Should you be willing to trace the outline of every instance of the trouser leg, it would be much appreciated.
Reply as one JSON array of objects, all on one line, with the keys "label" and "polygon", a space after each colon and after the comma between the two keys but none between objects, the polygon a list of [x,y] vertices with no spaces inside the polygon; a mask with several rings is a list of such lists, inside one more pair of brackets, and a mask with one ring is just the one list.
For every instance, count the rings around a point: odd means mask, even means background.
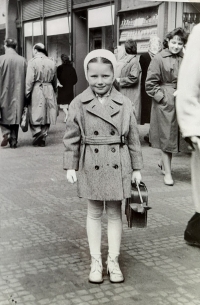
[{"label": "trouser leg", "polygon": [[195,151],[192,152],[191,165],[191,171],[192,185],[193,199],[196,213],[200,213],[200,151],[197,146],[196,144],[195,146]]},{"label": "trouser leg", "polygon": [[101,254],[101,219],[104,207],[104,201],[88,200],[87,222],[87,223],[87,233],[89,245],[90,253],[92,257],[94,257],[98,258]]},{"label": "trouser leg", "polygon": [[106,211],[108,219],[108,248],[109,256],[113,258],[114,258],[120,254],[121,239],[122,233],[122,217],[121,208],[122,202],[120,201],[107,201],[106,204]]},{"label": "trouser leg", "polygon": [[10,132],[11,142],[15,142],[16,143],[18,139],[18,137],[19,125],[17,124],[12,124],[14,125],[10,125]]},{"label": "trouser leg", "polygon": [[47,135],[47,133],[50,127],[50,124],[40,125],[34,125],[30,124],[30,128],[33,136],[34,137],[38,134],[42,132],[43,133],[46,135]]}]

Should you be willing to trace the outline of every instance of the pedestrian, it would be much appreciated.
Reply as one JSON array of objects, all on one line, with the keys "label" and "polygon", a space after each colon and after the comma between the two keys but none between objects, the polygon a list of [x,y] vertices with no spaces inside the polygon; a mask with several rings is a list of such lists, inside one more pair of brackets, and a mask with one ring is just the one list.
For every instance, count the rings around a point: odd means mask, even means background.
[{"label": "pedestrian", "polygon": [[7,38],[4,43],[5,55],[0,55],[0,124],[3,137],[1,144],[2,148],[3,147],[7,146],[9,142],[11,148],[16,148],[18,141],[18,131],[24,105],[25,91],[26,60],[22,56],[18,55],[16,51],[17,43],[16,39],[11,38]]},{"label": "pedestrian", "polygon": [[139,183],[141,179],[140,169],[142,168],[142,157],[136,120],[134,112],[130,100],[115,89],[113,85],[116,73],[116,60],[114,54],[107,50],[100,50],[91,51],[86,57],[84,61],[85,76],[90,86],[74,99],[69,107],[69,114],[66,125],[66,131],[64,137],[65,152],[64,155],[64,169],[67,170],[66,176],[67,180],[71,183],[78,181],[78,196],[88,200],[87,225],[87,233],[91,257],[91,270],[89,276],[89,281],[93,283],[103,283],[102,273],[101,244],[101,218],[103,211],[105,201],[105,207],[108,219],[108,246],[107,271],[110,275],[110,281],[114,283],[119,283],[125,281],[119,266],[118,259],[120,253],[120,249],[122,230],[122,225],[121,204],[122,200],[131,196],[131,179]]},{"label": "pedestrian", "polygon": [[172,186],[174,183],[171,172],[171,167],[172,153],[178,153],[179,149],[179,132],[176,114],[175,103],[175,96],[174,96],[177,86],[177,80],[179,68],[181,64],[183,56],[182,50],[187,40],[187,33],[181,28],[177,28],[167,34],[163,44],[165,48],[153,58],[149,66],[146,81],[146,92],[152,99],[152,107],[150,125],[150,142],[152,147],[161,149],[161,162],[160,166],[164,175],[164,181],[165,185]]},{"label": "pedestrian", "polygon": [[57,102],[60,107],[60,109],[64,109],[65,117],[64,121],[65,123],[68,115],[68,107],[71,101],[73,100],[74,96],[73,87],[77,82],[77,75],[75,70],[69,58],[66,54],[62,54],[61,57],[62,63],[57,69],[57,78],[59,82],[58,85],[58,98]]},{"label": "pedestrian", "polygon": [[200,102],[199,98],[200,94],[200,69],[199,71],[200,63],[200,23],[193,28],[193,30],[189,37],[183,61],[179,72],[178,89],[176,106],[177,108],[177,115],[180,128],[183,136],[190,144],[193,149],[191,161],[191,166],[192,188],[195,213],[189,221],[185,230],[184,237],[187,243],[200,247],[200,178],[199,180],[200,172]]},{"label": "pedestrian", "polygon": [[47,57],[47,52],[44,45],[41,43],[37,43],[33,48],[33,58],[29,60],[28,65],[26,79],[26,96],[28,100],[30,100],[29,108],[30,118],[30,126],[34,140],[33,141],[33,146],[45,146],[46,137],[51,124],[56,124],[57,114],[57,101],[56,99],[57,85],[56,66],[53,60]]},{"label": "pedestrian", "polygon": [[[151,36],[149,41],[148,52],[141,54],[140,59],[140,64],[142,72],[141,81],[141,125],[150,123],[150,118],[152,99],[146,92],[145,88],[145,84],[147,75],[148,68],[151,61],[157,53],[159,53],[162,49],[162,44],[160,39],[158,36],[154,35],[155,36]],[[144,140],[148,143],[150,143],[149,140],[149,132],[144,136]]]},{"label": "pedestrian", "polygon": [[118,81],[121,93],[126,96],[131,100],[135,110],[137,122],[138,124],[140,123],[141,109],[141,68],[139,62],[139,57],[135,54],[137,54],[137,42],[132,39],[130,39],[125,42],[125,56],[122,56],[120,60],[118,61],[117,65],[116,80]]}]

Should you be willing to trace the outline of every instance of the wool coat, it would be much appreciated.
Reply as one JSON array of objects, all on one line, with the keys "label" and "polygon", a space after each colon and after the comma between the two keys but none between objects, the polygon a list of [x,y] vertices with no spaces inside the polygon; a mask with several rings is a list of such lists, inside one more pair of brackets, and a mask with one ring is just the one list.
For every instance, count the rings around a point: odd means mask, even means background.
[{"label": "wool coat", "polygon": [[26,78],[26,96],[28,100],[30,100],[29,110],[30,118],[30,122],[32,125],[36,125],[55,124],[57,117],[57,101],[56,99],[57,85],[56,66],[53,60],[49,58],[42,53],[38,53],[35,57],[30,60],[29,59]]},{"label": "wool coat", "polygon": [[151,57],[149,53],[147,52],[140,56],[140,64],[142,72],[141,81],[141,124],[150,123],[150,117],[151,109],[152,99],[146,92],[145,85],[147,74],[148,68],[151,61]]},{"label": "wool coat", "polygon": [[57,67],[57,77],[60,83],[63,87],[58,87],[58,101],[57,99],[58,104],[67,105],[65,104],[70,104],[74,97],[73,87],[77,82],[77,75],[75,70],[73,66],[72,67],[71,63],[68,64],[63,64]]},{"label": "wool coat", "polygon": [[[63,140],[65,148],[64,157],[64,169],[73,169],[77,171],[78,177],[78,196],[93,200],[120,200],[131,197],[131,176],[134,169],[140,170],[143,165],[141,149],[135,115],[130,100],[115,89],[113,88],[105,104],[102,105],[89,87],[72,101],[69,107],[69,114],[66,125],[66,131]],[[114,143],[116,138],[121,138],[123,135],[126,139],[126,144],[122,145]],[[85,144],[86,139],[90,140],[89,144]],[[108,144],[112,142],[113,140],[113,144]]]},{"label": "wool coat", "polygon": [[6,48],[6,54],[0,56],[0,124],[20,124],[23,108],[24,106],[25,90],[26,62],[24,58],[17,54],[15,50],[11,48]]},{"label": "wool coat", "polygon": [[120,81],[119,83],[120,87],[120,92],[131,100],[133,107],[134,105],[136,115],[137,123],[140,124],[141,110],[141,68],[139,62],[139,57],[136,55],[128,55],[123,58],[124,64],[121,70]]},{"label": "wool coat", "polygon": [[199,136],[200,138],[200,23],[193,28],[192,32],[189,37],[186,50],[179,74],[178,84],[177,105],[176,103],[178,119],[181,130],[184,137]]},{"label": "wool coat", "polygon": [[183,56],[182,52],[174,56],[168,49],[164,49],[153,58],[150,64],[147,75],[146,84],[146,91],[149,96],[153,98],[152,101],[152,105],[150,127],[150,140],[152,147],[161,149],[166,152],[177,153],[180,149],[180,135],[177,120],[175,104],[175,99],[174,95],[173,95],[177,88],[177,81],[179,68],[181,64]]}]

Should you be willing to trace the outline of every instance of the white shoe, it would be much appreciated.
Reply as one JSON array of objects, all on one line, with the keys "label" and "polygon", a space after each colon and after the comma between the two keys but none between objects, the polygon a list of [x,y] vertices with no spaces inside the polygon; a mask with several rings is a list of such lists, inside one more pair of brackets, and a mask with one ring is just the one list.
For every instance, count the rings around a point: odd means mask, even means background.
[{"label": "white shoe", "polygon": [[89,276],[89,282],[92,283],[96,283],[98,284],[103,283],[103,278],[102,274],[103,270],[101,257],[99,257],[99,259],[92,257],[91,268],[91,270]]},{"label": "white shoe", "polygon": [[119,266],[118,260],[118,256],[115,257],[115,259],[112,259],[108,254],[107,263],[107,272],[110,276],[110,282],[113,283],[120,283],[124,282],[124,278]]}]

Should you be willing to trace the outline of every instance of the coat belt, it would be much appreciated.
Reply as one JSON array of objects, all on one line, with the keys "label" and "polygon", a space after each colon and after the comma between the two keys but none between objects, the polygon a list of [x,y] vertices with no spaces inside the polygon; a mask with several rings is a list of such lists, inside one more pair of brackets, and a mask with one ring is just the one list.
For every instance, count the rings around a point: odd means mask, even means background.
[{"label": "coat belt", "polygon": [[171,87],[175,89],[177,89],[177,84],[175,83],[161,83],[161,88],[163,85],[163,87],[167,86]]},{"label": "coat belt", "polygon": [[114,144],[127,145],[128,143],[128,142],[127,138],[123,135],[121,136],[82,136],[81,140],[81,144],[86,145],[84,144],[95,145],[101,145]]}]

